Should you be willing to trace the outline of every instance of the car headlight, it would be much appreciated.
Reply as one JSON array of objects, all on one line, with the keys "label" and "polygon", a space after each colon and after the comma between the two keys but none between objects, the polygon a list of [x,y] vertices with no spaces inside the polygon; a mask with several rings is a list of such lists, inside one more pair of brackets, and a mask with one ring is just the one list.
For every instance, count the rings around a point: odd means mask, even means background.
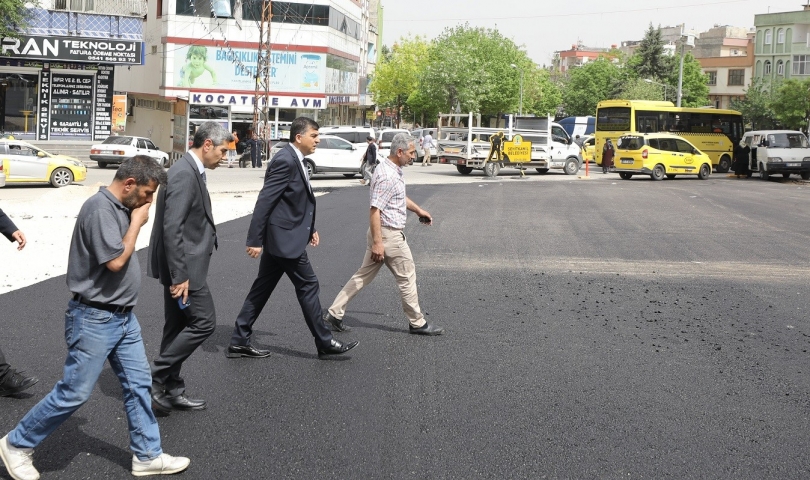
[{"label": "car headlight", "polygon": [[782,162],[782,159],[779,157],[768,157],[768,162]]},{"label": "car headlight", "polygon": [[70,163],[75,166],[80,167],[84,165],[81,162],[73,160],[72,160],[68,163]]}]

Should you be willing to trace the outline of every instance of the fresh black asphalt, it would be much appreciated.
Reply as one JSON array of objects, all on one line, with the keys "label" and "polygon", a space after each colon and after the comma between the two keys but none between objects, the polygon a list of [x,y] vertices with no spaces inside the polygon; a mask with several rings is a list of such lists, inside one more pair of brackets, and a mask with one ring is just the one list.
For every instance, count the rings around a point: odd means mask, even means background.
[{"label": "fresh black asphalt", "polygon": [[[289,280],[283,279],[255,326],[255,343],[274,352],[268,359],[226,359],[225,354],[234,320],[259,266],[243,252],[249,217],[222,224],[209,278],[217,306],[218,325],[214,335],[184,364],[189,396],[208,400],[207,411],[174,413],[159,420],[165,452],[192,458],[190,469],[177,477],[190,479],[431,478],[809,478],[810,468],[808,277],[810,254],[810,184],[794,181],[738,180],[715,174],[709,179],[524,182],[505,177],[469,185],[409,186],[408,195],[434,215],[436,225],[424,228],[411,213],[405,230],[416,261],[420,301],[429,321],[446,327],[446,335],[426,338],[409,335],[392,275],[386,269],[350,303],[345,321],[354,331],[336,335],[361,343],[345,357],[319,361]],[[68,295],[63,276],[0,296],[3,317],[0,343],[11,364],[41,377],[40,383],[16,398],[0,398],[0,435],[9,430],[60,379],[64,357],[63,314]],[[129,479],[128,431],[115,375],[106,369],[91,400],[38,448],[33,459],[45,479]],[[362,261],[368,218],[367,188],[336,188],[318,199],[317,223],[322,245],[308,250],[321,283],[321,303],[326,307]],[[162,325],[162,297],[156,280],[144,278],[137,309],[150,359],[157,353]],[[145,249],[137,253],[145,272]]]}]

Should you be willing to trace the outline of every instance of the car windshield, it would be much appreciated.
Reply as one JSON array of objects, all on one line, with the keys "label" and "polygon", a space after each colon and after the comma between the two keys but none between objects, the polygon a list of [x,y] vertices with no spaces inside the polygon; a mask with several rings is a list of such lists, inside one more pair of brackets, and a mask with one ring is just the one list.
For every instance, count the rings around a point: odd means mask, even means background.
[{"label": "car windshield", "polygon": [[394,137],[395,136],[400,133],[406,133],[408,132],[400,131],[384,131],[383,133],[382,131],[381,141],[384,142],[392,142],[392,141]]},{"label": "car windshield", "polygon": [[780,133],[778,134],[769,134],[767,137],[769,147],[774,148],[808,148],[808,142],[806,137],[799,133]]},{"label": "car windshield", "polygon": [[124,136],[110,136],[101,143],[105,144],[126,145],[130,145],[132,141],[132,137]]},{"label": "car windshield", "polygon": [[639,136],[623,136],[618,139],[617,148],[625,150],[637,150],[641,148],[644,144],[644,139]]}]

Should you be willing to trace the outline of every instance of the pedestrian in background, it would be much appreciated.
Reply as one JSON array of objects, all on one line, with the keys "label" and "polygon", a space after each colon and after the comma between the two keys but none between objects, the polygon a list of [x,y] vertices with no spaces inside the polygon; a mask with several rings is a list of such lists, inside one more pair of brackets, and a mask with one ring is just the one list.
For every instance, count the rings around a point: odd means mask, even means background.
[{"label": "pedestrian in background", "polygon": [[251,164],[253,168],[262,168],[262,163],[261,156],[263,148],[263,142],[259,139],[257,134],[254,132],[251,138],[248,142],[248,146],[250,154],[251,160]]},{"label": "pedestrian in background", "polygon": [[282,276],[286,274],[293,285],[307,325],[314,338],[318,355],[343,354],[356,346],[358,342],[344,343],[334,339],[322,320],[322,310],[319,298],[319,283],[306,252],[307,245],[318,247],[319,236],[315,228],[316,201],[304,165],[304,157],[314,153],[319,142],[319,125],[309,117],[299,117],[292,122],[289,142],[275,154],[267,169],[263,187],[258,196],[248,232],[246,253],[252,258],[261,257],[258,275],[249,292],[237,317],[229,348],[225,351],[228,358],[250,357],[263,358],[270,355],[270,351],[257,348],[250,343],[254,324]]},{"label": "pedestrian in background", "polygon": [[154,361],[152,372],[153,388],[152,399],[163,410],[200,410],[205,408],[206,401],[187,398],[184,379],[180,376],[183,363],[214,331],[216,324],[215,306],[206,280],[212,253],[218,244],[210,197],[207,187],[205,169],[215,169],[226,155],[233,136],[218,123],[209,121],[202,124],[194,134],[192,147],[168,171],[168,181],[158,194],[155,219],[148,252],[148,275],[159,280],[163,286],[164,314],[165,321],[159,355]]},{"label": "pedestrian in background", "polygon": [[422,147],[424,151],[424,155],[423,159],[422,166],[431,165],[431,148],[434,147],[434,140],[432,136],[432,131],[428,131],[427,135],[422,138]]},{"label": "pedestrian in background", "polygon": [[[137,302],[141,279],[140,265],[137,259],[132,261],[140,228],[147,223],[150,204],[159,184],[165,183],[166,172],[149,157],[140,155],[123,161],[109,187],[103,187],[84,203],[77,217],[70,246],[66,281],[73,295],[65,315],[65,337],[68,351],[63,377],[46,397],[30,410],[13,430],[0,440],[0,456],[13,479],[36,480],[40,474],[33,465],[33,450],[88,400],[107,361],[121,383],[132,452],[131,473],[136,476],[178,473],[186,469],[191,461],[187,458],[170,456],[162,451],[158,424],[151,408],[149,391],[151,379],[140,326],[132,310]],[[88,472],[89,477],[98,476]]]},{"label": "pedestrian in background", "polygon": [[[16,394],[29,388],[38,382],[38,378],[31,376],[22,375],[25,372],[19,372],[11,368],[5,359],[2,350],[0,350],[0,396],[8,396]],[[24,233],[18,229],[11,219],[0,209],[0,232],[12,243],[16,241],[18,244],[17,248],[19,252],[24,248],[27,242]]]},{"label": "pedestrian in background", "polygon": [[603,146],[602,157],[602,168],[603,174],[607,174],[613,165],[615,150],[610,139],[606,139],[605,145]]},{"label": "pedestrian in background", "polygon": [[232,140],[228,144],[227,148],[228,152],[227,151],[228,168],[233,168],[232,163],[237,160],[237,144],[239,140],[236,130],[232,131]]},{"label": "pedestrian in background", "polygon": [[403,309],[409,322],[409,332],[413,334],[430,335],[442,335],[444,328],[426,322],[419,305],[416,282],[415,264],[403,231],[408,210],[417,214],[424,225],[432,225],[432,216],[406,196],[402,167],[408,164],[415,157],[415,140],[410,134],[398,133],[392,141],[389,157],[379,163],[373,175],[370,194],[370,226],[367,232],[367,249],[361,266],[340,291],[324,316],[324,322],[330,325],[334,331],[343,332],[351,330],[342,322],[348,302],[375,278],[384,263],[395,277],[400,293]]},{"label": "pedestrian in background", "polygon": [[362,164],[363,167],[362,172],[363,177],[360,182],[363,185],[370,183],[374,169],[377,163],[377,158],[378,146],[373,137],[369,136],[366,138],[368,145],[367,150],[365,151]]}]

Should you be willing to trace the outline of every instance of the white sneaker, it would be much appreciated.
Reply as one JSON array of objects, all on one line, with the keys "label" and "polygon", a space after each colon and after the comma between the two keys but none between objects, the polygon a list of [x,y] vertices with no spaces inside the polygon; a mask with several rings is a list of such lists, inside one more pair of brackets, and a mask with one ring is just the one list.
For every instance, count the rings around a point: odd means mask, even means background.
[{"label": "white sneaker", "polygon": [[179,473],[187,469],[190,463],[190,459],[183,457],[175,457],[164,453],[152,460],[141,461],[135,456],[133,456],[132,463],[132,475],[137,476],[166,475]]},{"label": "white sneaker", "polygon": [[5,465],[8,472],[13,479],[18,480],[38,480],[40,477],[39,472],[34,468],[32,459],[33,449],[27,448],[19,448],[15,447],[8,442],[8,434],[0,440],[0,457]]}]

